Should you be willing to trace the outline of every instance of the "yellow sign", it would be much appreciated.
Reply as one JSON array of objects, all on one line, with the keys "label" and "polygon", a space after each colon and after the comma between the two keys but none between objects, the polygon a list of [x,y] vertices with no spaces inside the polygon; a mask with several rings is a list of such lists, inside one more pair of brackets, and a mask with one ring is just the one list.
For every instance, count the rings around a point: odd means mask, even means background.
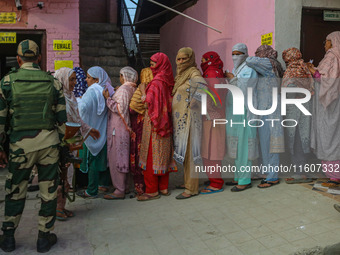
[{"label": "yellow sign", "polygon": [[16,43],[16,33],[14,32],[0,32],[0,44],[11,43]]},{"label": "yellow sign", "polygon": [[273,33],[267,33],[269,34],[261,35],[261,45],[272,45],[273,39]]},{"label": "yellow sign", "polygon": [[16,13],[14,12],[0,12],[0,24],[15,24],[16,22]]},{"label": "yellow sign", "polygon": [[53,50],[56,51],[71,51],[72,49],[72,40],[53,40]]},{"label": "yellow sign", "polygon": [[55,71],[63,67],[67,67],[73,69],[73,61],[71,60],[55,60],[54,63],[55,69],[54,67]]}]

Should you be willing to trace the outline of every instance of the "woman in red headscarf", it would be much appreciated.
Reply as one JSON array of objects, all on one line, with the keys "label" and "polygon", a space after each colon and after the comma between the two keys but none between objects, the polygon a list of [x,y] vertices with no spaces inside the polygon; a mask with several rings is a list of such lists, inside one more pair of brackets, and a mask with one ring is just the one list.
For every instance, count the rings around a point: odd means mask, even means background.
[{"label": "woman in red headscarf", "polygon": [[174,81],[172,69],[169,59],[164,53],[155,53],[150,59],[150,67],[152,70],[154,78],[146,87],[142,83],[140,87],[142,94],[142,101],[144,101],[146,110],[145,114],[140,155],[139,166],[144,170],[144,178],[146,191],[143,195],[138,197],[138,201],[146,201],[160,198],[160,194],[167,196],[171,194],[168,190],[169,176],[169,172],[178,171],[173,158],[174,151],[173,149],[171,109],[172,101],[171,93],[174,85]]},{"label": "woman in red headscarf", "polygon": [[[211,97],[207,97],[207,115],[203,116],[203,129],[201,153],[204,165],[207,170],[209,166],[216,167],[217,165],[222,166],[222,162],[225,152],[225,136],[226,134],[225,125],[217,125],[213,128],[213,119],[225,119],[225,110],[224,101],[216,100],[217,106],[213,101]],[[225,99],[227,90],[223,89],[215,89],[214,84],[221,84],[225,83],[223,69],[223,63],[219,55],[215,52],[211,51],[204,54],[201,61],[201,66],[203,73],[203,77],[207,81],[209,92],[210,90],[216,99],[218,95],[221,99]],[[211,183],[199,193],[204,194],[210,194],[223,191],[223,186],[224,182],[220,172],[212,172],[206,171],[208,177]]]}]

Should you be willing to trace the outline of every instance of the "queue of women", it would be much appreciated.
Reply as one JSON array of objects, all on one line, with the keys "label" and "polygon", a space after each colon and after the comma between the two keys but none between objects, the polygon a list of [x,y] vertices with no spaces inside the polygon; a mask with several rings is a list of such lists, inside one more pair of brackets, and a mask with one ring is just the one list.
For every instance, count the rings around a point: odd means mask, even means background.
[{"label": "queue of women", "polygon": [[[285,72],[277,58],[277,52],[269,45],[262,45],[256,51],[254,57],[249,57],[247,46],[242,43],[235,44],[231,51],[234,68],[232,72],[223,72],[223,63],[218,53],[210,51],[202,56],[201,71],[197,68],[194,51],[190,48],[179,49],[176,59],[177,69],[175,78],[168,56],[163,53],[156,53],[150,59],[150,68],[143,69],[139,77],[136,71],[130,67],[125,67],[120,70],[120,86],[114,90],[110,80],[104,69],[98,66],[87,69],[86,84],[81,83],[81,74],[72,69],[60,68],[54,76],[63,83],[66,101],[68,121],[82,123],[81,133],[85,137],[89,135],[79,156],[83,158],[80,170],[88,173],[88,185],[86,190],[76,193],[83,198],[95,198],[99,191],[107,192],[104,198],[109,200],[124,199],[128,181],[128,174],[132,173],[137,201],[147,201],[170,195],[169,184],[169,173],[177,171],[180,164],[184,167],[184,184],[176,187],[184,191],[175,198],[187,199],[199,194],[211,194],[223,191],[223,185],[234,185],[231,191],[237,192],[252,188],[250,171],[240,171],[241,166],[251,166],[254,159],[259,159],[263,165],[279,166],[280,162],[279,154],[285,151],[284,139],[293,165],[307,165],[307,154],[313,152],[322,162],[324,171],[329,179],[323,186],[332,187],[340,184],[340,176],[330,171],[340,165],[340,32],[336,31],[327,36],[325,45],[326,55],[317,68],[309,63],[304,63],[301,52],[296,48],[290,48],[281,53],[286,66]],[[248,88],[253,88],[253,103],[257,110],[268,110],[272,105],[272,88],[297,87],[309,90],[313,96],[304,106],[311,112],[312,116],[303,115],[300,110],[292,105],[288,105],[285,118],[297,120],[298,126],[285,128],[280,125],[273,126],[267,119],[282,119],[280,105],[271,115],[260,117],[264,124],[261,128],[245,125],[220,125],[213,127],[213,119],[229,119],[239,123],[254,118],[253,113],[244,105],[244,115],[233,115],[233,96],[227,90],[216,89],[223,102],[216,104],[208,97],[207,115],[202,116],[200,107],[195,104],[201,100],[200,94],[192,89],[192,80],[213,90],[213,84],[221,79],[241,89],[245,95]],[[196,160],[203,159],[203,166],[221,165],[226,152],[235,161],[236,171],[233,181],[224,183],[220,172],[207,173],[210,182],[200,192],[198,175],[194,168]],[[274,171],[263,172],[263,179],[257,188],[268,188],[279,183],[278,173]],[[57,215],[62,218],[72,217],[72,212],[65,210],[65,201],[59,197]],[[286,179],[287,184],[313,181],[305,175],[297,175]],[[111,180],[115,189],[113,193],[108,193]],[[292,96],[299,99],[299,93]],[[136,84],[140,77],[140,85]]]}]

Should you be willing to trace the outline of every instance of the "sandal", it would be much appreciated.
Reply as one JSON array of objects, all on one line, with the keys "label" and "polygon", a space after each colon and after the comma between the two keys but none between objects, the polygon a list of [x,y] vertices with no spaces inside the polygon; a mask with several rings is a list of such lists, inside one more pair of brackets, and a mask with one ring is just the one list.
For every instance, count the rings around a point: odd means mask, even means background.
[{"label": "sandal", "polygon": [[103,196],[104,199],[109,200],[124,200],[125,198],[125,193],[123,197],[120,197],[113,193],[109,194],[107,194]]},{"label": "sandal", "polygon": [[[267,188],[271,187],[280,183],[280,181],[278,180],[273,182],[271,181],[267,181],[264,179],[262,179],[260,184],[256,186],[259,188],[263,188],[261,189],[266,188]],[[266,184],[270,186],[260,186],[262,185],[265,184]]]},{"label": "sandal", "polygon": [[137,201],[142,201],[140,202],[147,201],[158,199],[160,198],[160,195],[159,194],[155,196],[150,195],[145,193],[145,194],[142,195],[137,198]]},{"label": "sandal", "polygon": [[191,195],[187,197],[187,196],[182,195],[182,193],[180,194],[177,196],[176,195],[176,199],[180,199],[178,200],[184,199],[188,199],[198,195],[199,194],[191,194]]},{"label": "sandal", "polygon": [[68,217],[65,213],[64,211],[60,210],[56,210],[56,219],[60,221],[66,221]]},{"label": "sandal", "polygon": [[[222,192],[225,190],[222,188],[218,190],[210,189],[206,187],[207,188],[205,188],[199,192],[201,193],[199,194],[210,194]],[[207,191],[209,192],[204,192]]]},{"label": "sandal", "polygon": [[336,209],[339,213],[340,211],[340,205],[336,204],[334,204],[334,209]]},{"label": "sandal", "polygon": [[171,192],[169,191],[165,192],[167,193],[159,191],[160,193],[160,195],[165,196],[170,196],[171,194]]},{"label": "sandal", "polygon": [[303,178],[299,179],[295,178],[286,178],[285,181],[287,184],[293,184],[308,183],[313,182],[313,179],[309,178]]},{"label": "sandal", "polygon": [[252,187],[252,184],[249,184],[247,185],[243,188],[239,188],[236,186],[234,186],[231,190],[232,192],[236,192],[243,191]]},{"label": "sandal", "polygon": [[229,182],[225,182],[226,187],[227,186],[231,186],[238,185],[238,182],[231,181]]},{"label": "sandal", "polygon": [[325,187],[331,188],[338,187],[340,184],[340,183],[336,181],[328,180],[328,181],[321,184],[324,188]]},{"label": "sandal", "polygon": [[63,212],[68,218],[70,218],[74,217],[74,213],[71,211],[64,209]]},{"label": "sandal", "polygon": [[80,191],[76,193],[76,195],[85,199],[97,198],[97,194],[96,196],[92,196],[87,193],[86,190],[82,190],[84,191]]},{"label": "sandal", "polygon": [[108,188],[104,186],[99,186],[98,189],[98,191],[105,193],[109,191],[109,188]]}]

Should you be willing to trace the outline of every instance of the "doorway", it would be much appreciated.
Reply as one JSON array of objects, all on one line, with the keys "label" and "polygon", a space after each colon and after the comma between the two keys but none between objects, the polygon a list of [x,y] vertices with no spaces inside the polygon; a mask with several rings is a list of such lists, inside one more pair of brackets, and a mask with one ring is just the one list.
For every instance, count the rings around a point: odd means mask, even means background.
[{"label": "doorway", "polygon": [[28,39],[33,40],[39,46],[40,52],[42,56],[40,66],[42,70],[46,70],[46,32],[43,30],[11,30],[1,29],[0,32],[16,32],[16,43],[8,43],[0,44],[0,80],[10,71],[12,67],[19,67],[16,60],[18,43],[23,40]]},{"label": "doorway", "polygon": [[300,49],[302,53],[304,61],[307,62],[312,59],[315,61],[313,63],[316,67],[323,58],[325,54],[323,41],[324,42],[327,35],[335,31],[340,31],[340,21],[324,21],[323,16],[323,11],[328,9],[321,9],[303,8],[302,11],[301,34],[301,42]]}]

